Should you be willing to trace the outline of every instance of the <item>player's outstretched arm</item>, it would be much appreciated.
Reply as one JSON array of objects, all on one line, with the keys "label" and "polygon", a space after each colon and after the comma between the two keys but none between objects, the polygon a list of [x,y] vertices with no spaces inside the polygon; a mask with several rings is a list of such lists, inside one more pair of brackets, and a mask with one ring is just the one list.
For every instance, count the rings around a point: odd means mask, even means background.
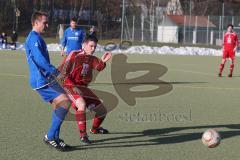
[{"label": "player's outstretched arm", "polygon": [[61,50],[60,54],[62,55],[60,56],[65,56],[66,54],[65,49],[64,51],[64,46],[60,45]]},{"label": "player's outstretched arm", "polygon": [[235,45],[234,52],[236,52],[239,45],[239,42],[237,34],[236,35],[236,43],[235,41],[236,44]]},{"label": "player's outstretched arm", "polygon": [[44,57],[42,52],[43,52],[41,48],[41,43],[38,41],[34,41],[29,45],[28,46],[32,51],[32,55],[28,56],[28,60],[33,62],[31,63],[35,65],[40,69],[40,70],[44,77],[47,77],[52,74],[56,72],[57,69],[46,60],[46,57]]},{"label": "player's outstretched arm", "polygon": [[112,56],[111,52],[108,52],[104,53],[104,54],[101,59],[105,64]]},{"label": "player's outstretched arm", "polygon": [[75,56],[76,55],[74,51],[73,51],[66,57],[65,58],[61,64],[58,68],[58,70],[60,73],[61,74],[60,78],[63,82],[64,81],[67,79],[69,85],[74,85],[74,84],[69,77],[71,77],[71,72],[72,72],[74,68],[72,67],[76,64],[75,63],[77,60]]},{"label": "player's outstretched arm", "polygon": [[67,30],[65,30],[63,37],[60,41],[61,47],[61,53],[60,51],[61,55],[61,56],[65,56],[66,54],[64,49],[65,49],[67,42]]},{"label": "player's outstretched arm", "polygon": [[106,66],[106,62],[110,59],[112,54],[110,52],[106,52],[101,58],[102,59],[99,59],[95,57],[93,61],[93,68],[99,71],[102,71]]}]

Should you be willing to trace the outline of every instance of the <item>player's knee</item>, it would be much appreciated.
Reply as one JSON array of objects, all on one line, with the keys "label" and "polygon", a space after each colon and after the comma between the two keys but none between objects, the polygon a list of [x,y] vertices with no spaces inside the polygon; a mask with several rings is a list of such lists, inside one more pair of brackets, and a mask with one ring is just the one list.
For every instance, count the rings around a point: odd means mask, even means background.
[{"label": "player's knee", "polygon": [[77,99],[76,104],[77,110],[80,111],[85,111],[86,109],[86,102],[82,99]]},{"label": "player's knee", "polygon": [[66,100],[64,101],[63,101],[57,104],[56,107],[56,108],[61,107],[66,108],[64,109],[70,110],[68,109],[72,106],[71,105],[70,101]]},{"label": "player's knee", "polygon": [[97,107],[95,111],[98,116],[105,117],[107,114],[107,108],[106,110],[105,106],[101,105],[98,107]]},{"label": "player's knee", "polygon": [[63,94],[59,96],[52,101],[52,103],[54,107],[55,108],[62,107],[66,109],[69,109],[71,105],[71,103],[67,96]]}]

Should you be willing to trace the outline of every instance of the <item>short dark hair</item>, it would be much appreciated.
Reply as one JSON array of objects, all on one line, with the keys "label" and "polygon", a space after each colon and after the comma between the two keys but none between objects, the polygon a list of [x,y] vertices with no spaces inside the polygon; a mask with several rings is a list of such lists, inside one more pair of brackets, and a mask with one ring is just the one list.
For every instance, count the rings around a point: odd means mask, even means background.
[{"label": "short dark hair", "polygon": [[84,42],[92,41],[96,43],[98,43],[98,41],[97,37],[96,37],[92,35],[86,35],[86,36],[83,42],[86,43]]},{"label": "short dark hair", "polygon": [[32,26],[36,20],[38,20],[43,16],[49,17],[47,16],[49,15],[45,12],[41,11],[35,11],[32,15],[31,20]]},{"label": "short dark hair", "polygon": [[233,30],[234,26],[231,24],[229,24],[228,23],[227,28],[232,27]]},{"label": "short dark hair", "polygon": [[77,22],[77,18],[76,17],[72,17],[70,20],[70,23],[72,21]]}]

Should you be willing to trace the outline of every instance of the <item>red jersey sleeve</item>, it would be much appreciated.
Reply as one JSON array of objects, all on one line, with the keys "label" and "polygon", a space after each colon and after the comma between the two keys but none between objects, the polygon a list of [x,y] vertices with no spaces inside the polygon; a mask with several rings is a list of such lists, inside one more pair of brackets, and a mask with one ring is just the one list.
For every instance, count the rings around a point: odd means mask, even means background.
[{"label": "red jersey sleeve", "polygon": [[222,45],[224,48],[226,37],[226,33],[225,33],[222,40]]},{"label": "red jersey sleeve", "polygon": [[62,63],[58,69],[60,71],[64,78],[64,85],[69,85],[73,86],[74,84],[71,79],[70,77],[71,75],[72,70],[73,72],[75,61],[75,59],[77,52],[71,52],[63,61]]},{"label": "red jersey sleeve", "polygon": [[239,41],[237,33],[236,35],[236,46],[240,45],[239,44]]},{"label": "red jersey sleeve", "polygon": [[101,71],[106,67],[106,63],[105,63],[101,60],[96,57],[94,57],[93,60],[93,68],[99,71]]}]

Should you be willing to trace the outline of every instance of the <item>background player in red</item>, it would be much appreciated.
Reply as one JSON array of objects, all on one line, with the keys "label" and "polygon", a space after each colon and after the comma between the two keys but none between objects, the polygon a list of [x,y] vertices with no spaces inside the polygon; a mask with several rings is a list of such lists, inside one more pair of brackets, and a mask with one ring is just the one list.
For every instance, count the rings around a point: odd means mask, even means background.
[{"label": "background player in red", "polygon": [[225,63],[227,58],[230,58],[230,63],[231,61],[230,68],[230,72],[228,76],[231,77],[232,77],[234,66],[235,53],[237,49],[238,45],[238,38],[237,34],[233,31],[233,25],[231,24],[229,24],[227,28],[227,32],[224,34],[223,43],[223,50],[222,63],[220,64],[220,68],[219,77],[223,76],[222,75],[222,72],[224,68]]},{"label": "background player in red", "polygon": [[102,56],[101,60],[92,55],[95,51],[98,41],[96,37],[90,35],[86,37],[83,43],[83,48],[80,50],[71,52],[65,59],[63,63],[59,68],[64,78],[65,76],[63,86],[69,97],[73,103],[73,107],[76,111],[76,119],[80,133],[80,140],[85,144],[89,144],[92,142],[88,138],[86,130],[86,108],[96,113],[94,118],[90,132],[94,134],[99,134],[97,133],[105,134],[109,132],[100,126],[105,118],[107,113],[107,110],[99,99],[87,86],[91,82],[92,78],[92,74],[93,70],[102,71],[105,67],[107,62],[111,57],[111,53],[106,53]]}]

